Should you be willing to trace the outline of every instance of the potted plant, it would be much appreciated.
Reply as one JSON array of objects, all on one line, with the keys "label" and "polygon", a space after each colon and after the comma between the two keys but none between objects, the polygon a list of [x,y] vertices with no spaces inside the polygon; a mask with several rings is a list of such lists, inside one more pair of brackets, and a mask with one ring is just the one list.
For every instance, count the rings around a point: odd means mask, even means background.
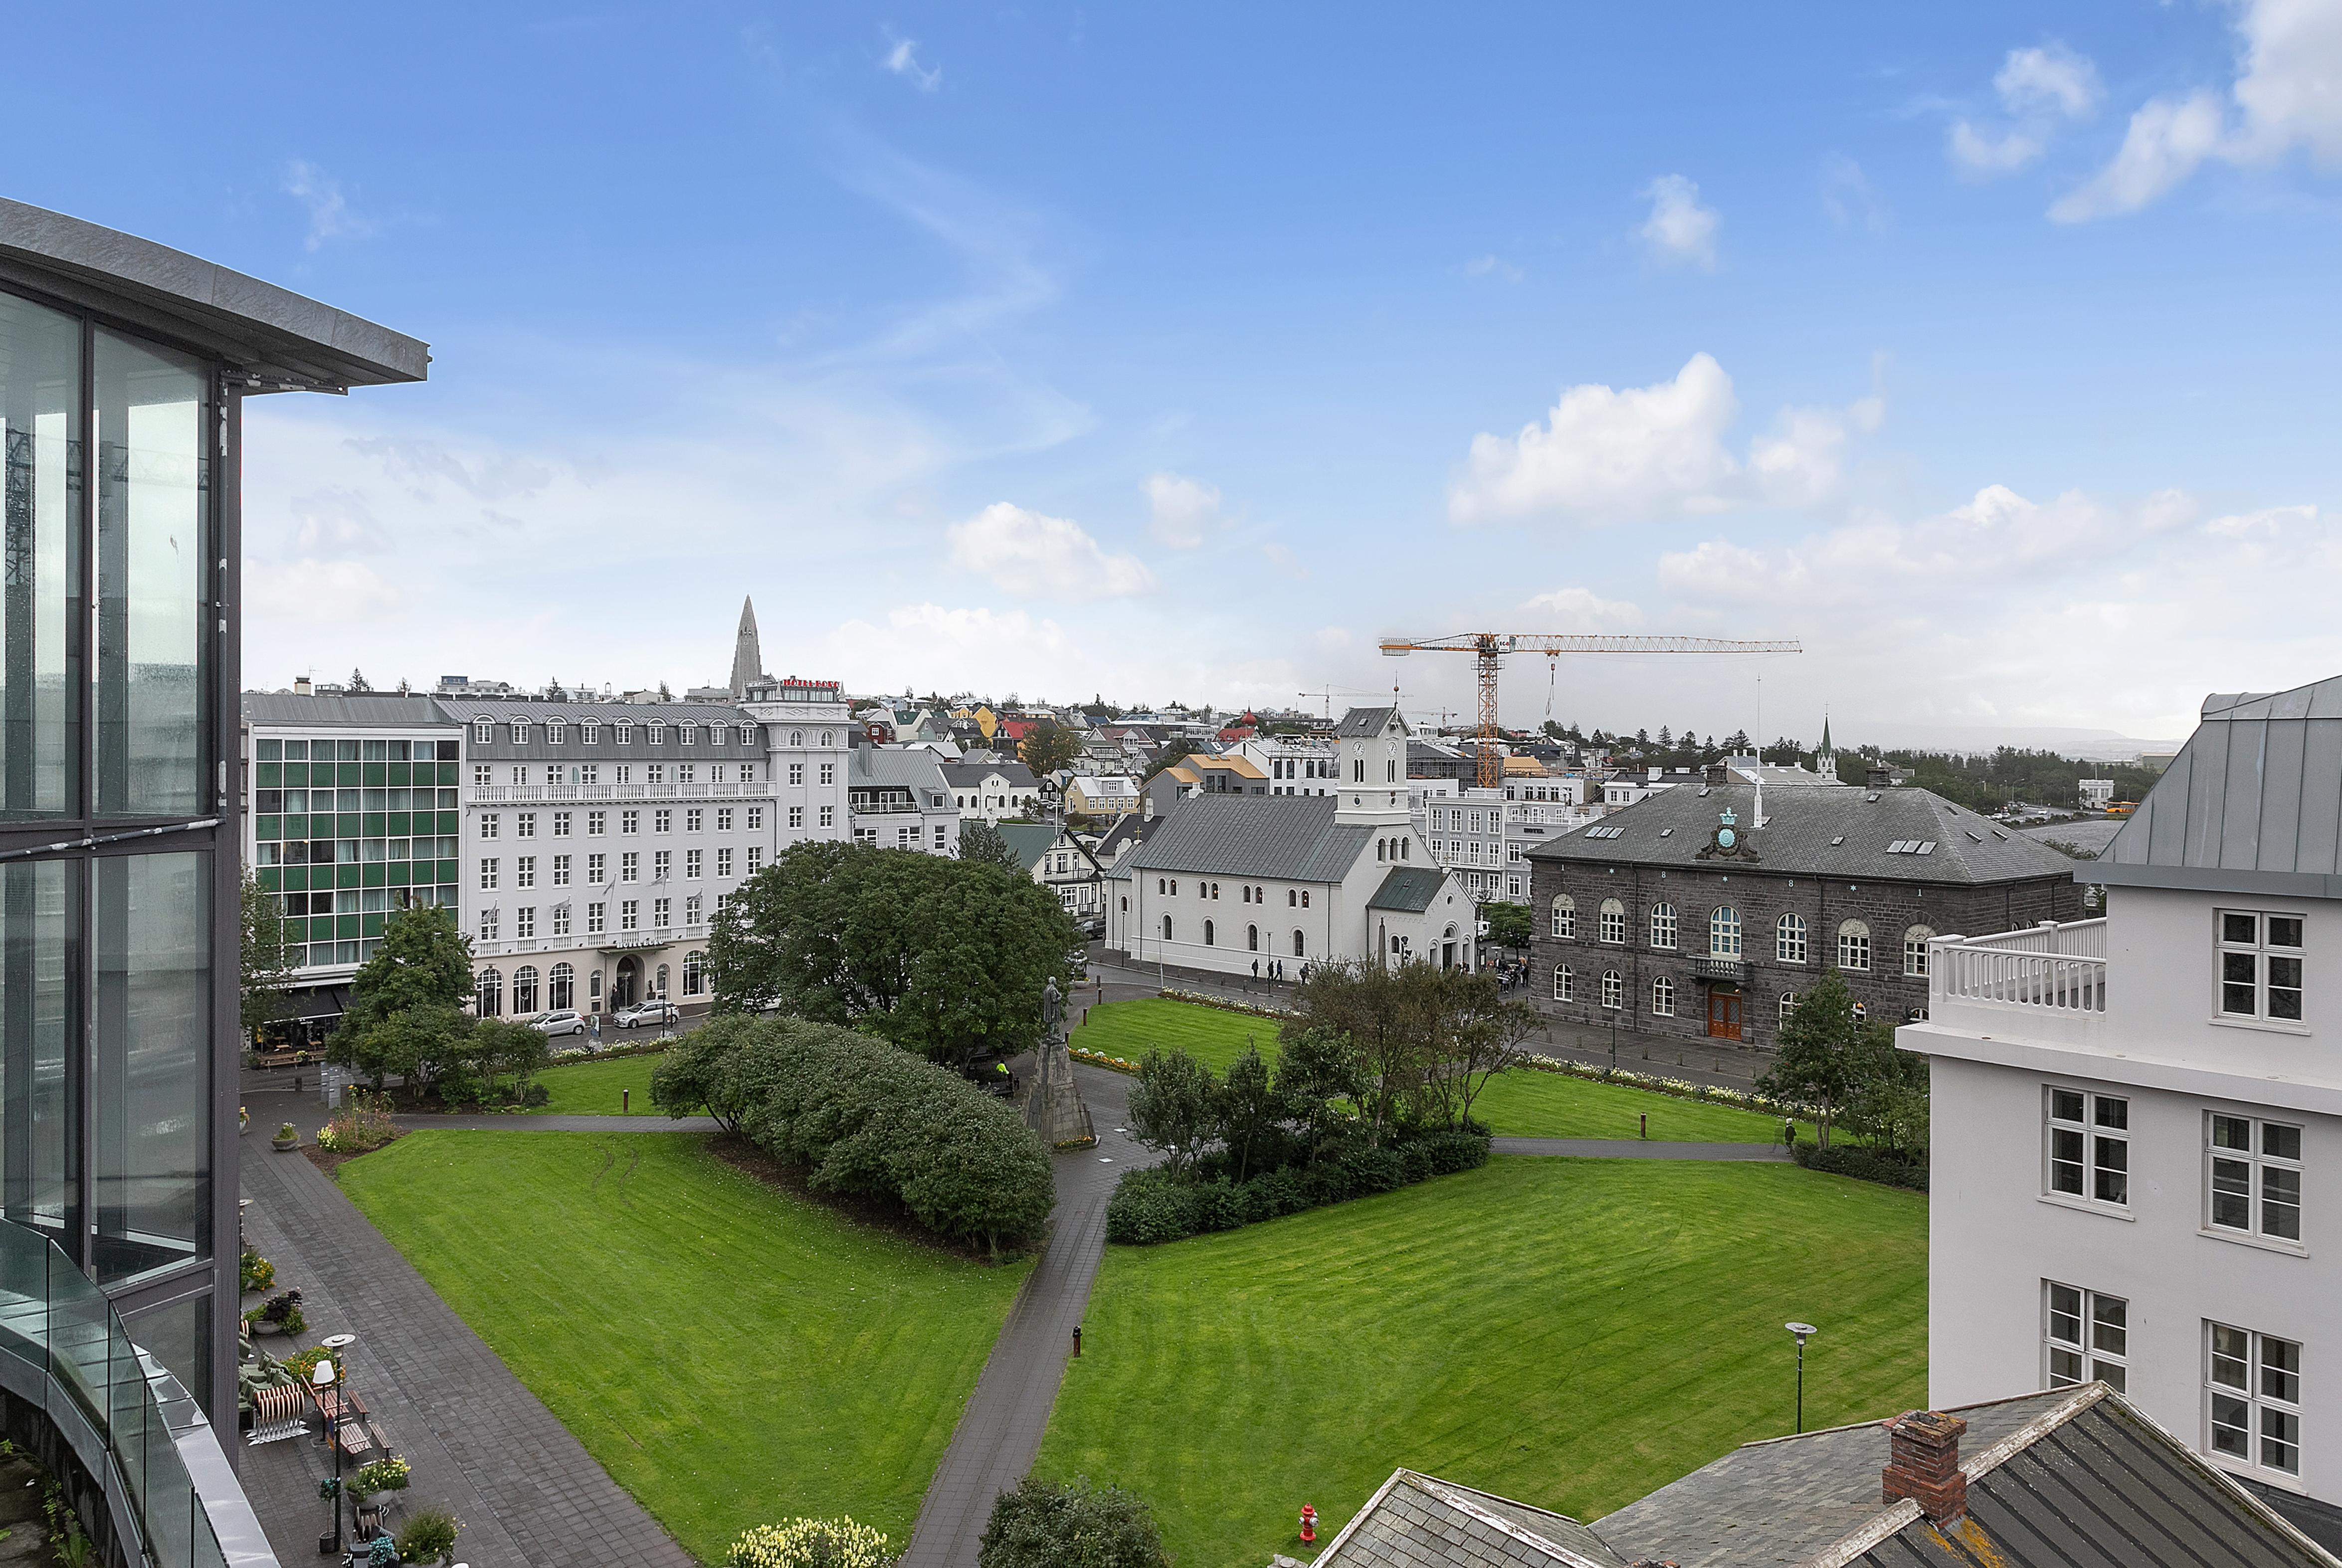
[{"label": "potted plant", "polygon": [[360,1466],[348,1479],[346,1483],[350,1495],[363,1503],[379,1493],[405,1489],[410,1483],[411,1467],[406,1460],[395,1455],[387,1456]]},{"label": "potted plant", "polygon": [[443,1564],[453,1563],[455,1542],[462,1524],[452,1513],[442,1508],[427,1507],[415,1511],[396,1537],[397,1555],[409,1563],[426,1563],[435,1560]]},{"label": "potted plant", "polygon": [[249,1132],[251,1125],[251,1116],[248,1107],[239,1106],[239,1135]]},{"label": "potted plant", "polygon": [[298,1148],[299,1140],[294,1123],[288,1121],[282,1124],[272,1142],[274,1149],[279,1152],[287,1152]]},{"label": "potted plant", "polygon": [[305,1319],[300,1309],[302,1292],[295,1287],[270,1298],[261,1305],[244,1315],[253,1333],[265,1334],[280,1333],[296,1336],[306,1329]]}]

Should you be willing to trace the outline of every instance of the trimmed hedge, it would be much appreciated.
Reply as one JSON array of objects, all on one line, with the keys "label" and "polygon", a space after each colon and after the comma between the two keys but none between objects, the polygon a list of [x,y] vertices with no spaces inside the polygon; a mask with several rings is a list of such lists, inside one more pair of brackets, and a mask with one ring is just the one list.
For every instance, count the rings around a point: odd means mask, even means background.
[{"label": "trimmed hedge", "polygon": [[1351,1199],[1388,1192],[1435,1176],[1473,1169],[1487,1162],[1491,1144],[1486,1134],[1445,1130],[1416,1134],[1390,1146],[1356,1149],[1317,1164],[1277,1168],[1238,1183],[1224,1179],[1193,1182],[1157,1167],[1133,1169],[1121,1178],[1106,1210],[1107,1240],[1125,1244],[1155,1244],[1209,1232],[1226,1230]]},{"label": "trimmed hedge", "polygon": [[1800,1142],[1794,1147],[1793,1156],[1801,1166],[1877,1183],[1922,1192],[1928,1191],[1929,1172],[1926,1164],[1912,1164],[1882,1157],[1867,1149],[1840,1145],[1825,1150],[1813,1144]]},{"label": "trimmed hedge", "polygon": [[797,1019],[731,1015],[713,1021],[675,1044],[652,1072],[653,1104],[677,1117],[706,1112],[780,1161],[805,1170],[814,1190],[892,1199],[924,1227],[951,1241],[1021,1245],[1040,1234],[1055,1198],[1048,1153],[1012,1107],[970,1083],[890,1043],[845,1028]]}]

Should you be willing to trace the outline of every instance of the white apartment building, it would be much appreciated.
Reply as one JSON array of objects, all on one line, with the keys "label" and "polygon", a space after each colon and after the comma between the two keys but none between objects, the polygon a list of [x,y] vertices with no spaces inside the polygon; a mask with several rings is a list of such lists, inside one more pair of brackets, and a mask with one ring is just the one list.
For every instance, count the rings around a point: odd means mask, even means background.
[{"label": "white apartment building", "polygon": [[1336,774],[1337,761],[1333,743],[1324,739],[1295,734],[1259,734],[1231,746],[1225,754],[1241,755],[1261,770],[1269,782],[1269,793],[1274,795],[1328,795],[1339,791]]},{"label": "white apartment building", "polygon": [[1041,791],[1040,782],[1021,761],[971,760],[944,763],[945,775],[963,820],[980,820],[995,824],[1007,818],[1027,816],[1036,809]]},{"label": "white apartment building", "polygon": [[2098,860],[2075,873],[2108,891],[2104,919],[1991,934],[1939,937],[1930,944],[1928,1019],[1900,1030],[1899,1044],[1930,1058],[1933,1092],[1928,1399],[1936,1407],[2099,1379],[2281,1509],[2337,1521],[2342,1489],[2342,677],[2282,694],[2211,696],[2194,736]]},{"label": "white apartment building", "polygon": [[846,778],[853,841],[868,845],[949,856],[957,855],[961,818],[936,754],[922,747],[870,744],[856,735],[847,761]]},{"label": "white apartment building", "polygon": [[1606,807],[1586,804],[1589,786],[1581,775],[1511,782],[1489,790],[1443,777],[1409,780],[1410,815],[1438,864],[1454,871],[1474,901],[1526,902],[1530,872],[1524,857],[1530,849],[1599,819]]},{"label": "white apartment building", "polygon": [[525,1016],[545,1008],[574,1007],[592,1014],[659,997],[687,1004],[709,996],[704,950],[719,904],[770,860],[779,841],[775,758],[786,754],[747,711],[724,704],[469,702],[457,697],[443,704],[465,722],[461,887],[464,927],[472,938],[478,1014]]}]

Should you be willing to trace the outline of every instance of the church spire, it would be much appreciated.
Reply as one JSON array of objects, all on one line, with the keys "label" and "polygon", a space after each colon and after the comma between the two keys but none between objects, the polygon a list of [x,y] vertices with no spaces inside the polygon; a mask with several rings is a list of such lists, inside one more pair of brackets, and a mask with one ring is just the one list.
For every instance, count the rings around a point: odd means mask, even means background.
[{"label": "church spire", "polygon": [[744,697],[751,685],[769,684],[771,678],[763,672],[759,637],[751,598],[745,596],[736,640],[736,649],[731,674],[730,689],[736,698]]},{"label": "church spire", "polygon": [[1826,713],[1825,724],[1815,755],[1815,772],[1830,775],[1835,774],[1836,754],[1831,741],[1828,719]]}]

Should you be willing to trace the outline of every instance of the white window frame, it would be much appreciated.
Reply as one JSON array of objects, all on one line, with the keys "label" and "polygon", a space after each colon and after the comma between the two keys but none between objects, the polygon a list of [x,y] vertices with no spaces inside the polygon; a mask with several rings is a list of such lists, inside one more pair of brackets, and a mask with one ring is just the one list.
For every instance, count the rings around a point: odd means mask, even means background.
[{"label": "white window frame", "polygon": [[600,934],[605,933],[606,924],[606,904],[600,902],[589,902],[586,906],[586,934]]},{"label": "white window frame", "polygon": [[1903,975],[1907,978],[1925,978],[1928,975],[1929,955],[1929,944],[1936,934],[1931,928],[1922,925],[1907,928],[1903,944]]},{"label": "white window frame", "polygon": [[1798,1002],[1797,993],[1793,992],[1783,992],[1780,996],[1778,1005],[1778,1023],[1786,1024],[1794,1013]]},{"label": "white window frame", "polygon": [[1744,954],[1744,923],[1736,907],[1728,905],[1720,905],[1712,910],[1709,919],[1709,956],[1738,960]]},{"label": "white window frame", "polygon": [[2204,1372],[2203,1451],[2218,1462],[2258,1475],[2277,1475],[2297,1480],[2301,1467],[2303,1348],[2299,1341],[2208,1321],[2204,1323]]},{"label": "white window frame", "polygon": [[1658,975],[1652,978],[1650,991],[1650,1011],[1655,1016],[1674,1016],[1676,1009],[1676,987],[1672,977]]},{"label": "white window frame", "polygon": [[[2225,1022],[2259,1023],[2291,1030],[2304,1026],[2306,916],[2295,912],[2223,908],[2215,912],[2218,969],[2216,977],[2216,1016]],[[2231,930],[2239,922],[2248,923],[2249,937],[2242,939]],[[2246,1008],[2231,1005],[2240,1000],[2249,1003]]]},{"label": "white window frame", "polygon": [[1871,967],[1871,935],[1867,924],[1857,920],[1849,920],[1841,924],[1837,939],[1837,967],[1843,972],[1867,974]]},{"label": "white window frame", "polygon": [[1624,904],[1619,899],[1605,899],[1600,907],[1599,915],[1599,940],[1604,945],[1624,945],[1627,939],[1627,922]]},{"label": "white window frame", "polygon": [[2128,1315],[2129,1300],[2058,1282],[2042,1281],[2042,1386],[2051,1389],[2072,1387],[2094,1381],[2105,1381],[2118,1393],[2127,1392]]},{"label": "white window frame", "polygon": [[1780,917],[1777,924],[1777,961],[1785,964],[1805,964],[1807,960],[1808,946],[1807,925],[1803,916],[1789,913]]},{"label": "white window frame", "polygon": [[1621,971],[1608,970],[1604,973],[1601,983],[1602,994],[1602,1007],[1611,1011],[1620,1011],[1624,1009],[1625,980]]},{"label": "white window frame", "polygon": [[[2042,1193],[2051,1201],[2127,1214],[2130,1184],[2128,1095],[2104,1094],[2075,1085],[2048,1084],[2043,1086]],[[2058,1184],[2069,1169],[2076,1185],[2070,1189]],[[2078,1113],[2068,1114],[2067,1098],[2078,1103]]]},{"label": "white window frame", "polygon": [[[2303,1248],[2304,1127],[2298,1124],[2217,1111],[2205,1113],[2204,1228],[2207,1234],[2239,1239],[2249,1238],[2292,1249]],[[2226,1141],[2242,1135],[2243,1146]],[[2243,1223],[2236,1223],[2240,1203]]]},{"label": "white window frame", "polygon": [[499,860],[495,857],[485,857],[479,863],[479,886],[482,891],[495,890],[498,887]]},{"label": "white window frame", "polygon": [[1664,902],[1653,905],[1649,916],[1649,945],[1653,950],[1675,951],[1678,944],[1680,922],[1675,905]]},{"label": "white window frame", "polygon": [[1566,1003],[1574,1001],[1574,973],[1567,965],[1557,965],[1554,972],[1554,1000]]}]

